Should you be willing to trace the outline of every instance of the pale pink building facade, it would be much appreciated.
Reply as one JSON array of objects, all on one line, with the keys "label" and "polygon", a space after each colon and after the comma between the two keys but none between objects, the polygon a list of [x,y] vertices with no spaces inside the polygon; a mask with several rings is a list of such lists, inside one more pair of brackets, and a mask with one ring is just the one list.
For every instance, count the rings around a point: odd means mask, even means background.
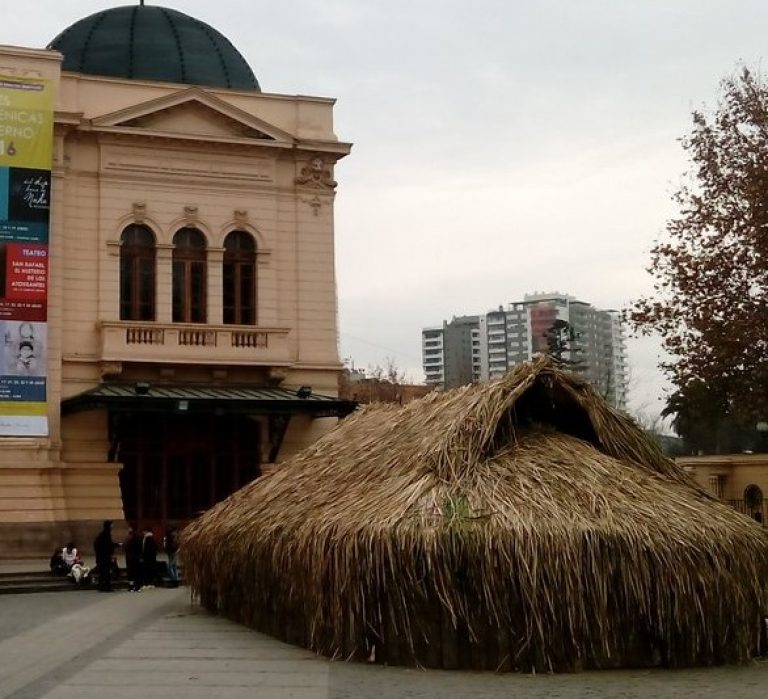
[{"label": "pale pink building facade", "polygon": [[336,285],[334,270],[334,165],[351,150],[333,131],[333,99],[263,93],[259,91],[131,78],[109,77],[64,70],[59,52],[2,46],[0,50],[0,76],[49,80],[56,99],[51,187],[47,337],[47,437],[0,437],[0,557],[39,553],[72,537],[88,546],[102,519],[130,520],[162,530],[170,522],[183,522],[316,439],[353,406],[336,398],[338,370]]}]

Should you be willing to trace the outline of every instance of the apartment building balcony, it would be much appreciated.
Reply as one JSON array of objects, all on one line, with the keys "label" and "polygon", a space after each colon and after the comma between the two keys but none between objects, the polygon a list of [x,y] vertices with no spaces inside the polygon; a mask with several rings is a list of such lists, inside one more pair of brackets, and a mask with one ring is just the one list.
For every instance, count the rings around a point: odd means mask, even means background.
[{"label": "apartment building balcony", "polygon": [[287,365],[293,363],[289,345],[290,329],[248,326],[122,321],[99,323],[101,341],[100,360],[107,362],[144,362],[237,365]]}]

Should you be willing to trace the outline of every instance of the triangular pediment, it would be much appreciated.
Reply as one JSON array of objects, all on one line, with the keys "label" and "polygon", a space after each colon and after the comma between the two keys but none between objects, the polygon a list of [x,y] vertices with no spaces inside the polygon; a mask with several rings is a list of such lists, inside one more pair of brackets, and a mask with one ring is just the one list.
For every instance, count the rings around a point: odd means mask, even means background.
[{"label": "triangular pediment", "polygon": [[293,143],[295,139],[285,131],[198,88],[191,89],[146,102],[92,119],[91,124],[96,129],[127,130],[172,136],[224,139],[248,139],[286,143]]},{"label": "triangular pediment", "polygon": [[223,114],[195,100],[191,100],[181,104],[124,121],[119,126],[147,130],[156,132],[203,136],[250,138],[276,140],[272,136],[259,129]]}]

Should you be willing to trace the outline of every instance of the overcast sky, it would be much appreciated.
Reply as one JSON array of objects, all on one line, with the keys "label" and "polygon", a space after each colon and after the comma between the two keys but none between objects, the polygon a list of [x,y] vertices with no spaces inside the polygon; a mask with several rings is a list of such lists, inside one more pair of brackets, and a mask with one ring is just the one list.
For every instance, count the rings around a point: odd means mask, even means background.
[{"label": "overcast sky", "polygon": [[[742,61],[757,67],[768,52],[768,3],[755,0],[408,0],[218,0],[169,0],[167,6],[197,17],[227,35],[247,59],[266,92],[336,96],[336,135],[355,144],[351,155],[337,166],[336,234],[341,353],[361,367],[391,358],[414,379],[421,380],[420,330],[455,315],[483,312],[537,290],[567,292],[600,307],[619,308],[650,289],[647,253],[674,209],[669,198],[687,165],[677,139],[690,128],[690,109],[715,104],[720,80]],[[1,0],[0,43],[41,47],[69,24],[96,11],[121,4],[95,0]],[[649,411],[657,409],[663,383],[656,368],[658,341],[630,340],[631,406]]]}]

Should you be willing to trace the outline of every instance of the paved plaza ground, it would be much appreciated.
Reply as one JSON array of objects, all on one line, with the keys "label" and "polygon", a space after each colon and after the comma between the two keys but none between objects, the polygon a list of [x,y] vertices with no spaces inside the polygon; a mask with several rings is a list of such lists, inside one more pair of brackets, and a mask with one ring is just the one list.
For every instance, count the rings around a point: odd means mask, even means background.
[{"label": "paved plaza ground", "polygon": [[329,661],[191,607],[187,590],[153,589],[137,594],[118,592],[106,595],[93,591],[0,596],[0,699],[104,699],[243,699],[502,699],[693,698],[700,699],[766,699],[768,695],[768,661],[744,667],[672,671],[627,671],[536,676],[428,671]]}]

